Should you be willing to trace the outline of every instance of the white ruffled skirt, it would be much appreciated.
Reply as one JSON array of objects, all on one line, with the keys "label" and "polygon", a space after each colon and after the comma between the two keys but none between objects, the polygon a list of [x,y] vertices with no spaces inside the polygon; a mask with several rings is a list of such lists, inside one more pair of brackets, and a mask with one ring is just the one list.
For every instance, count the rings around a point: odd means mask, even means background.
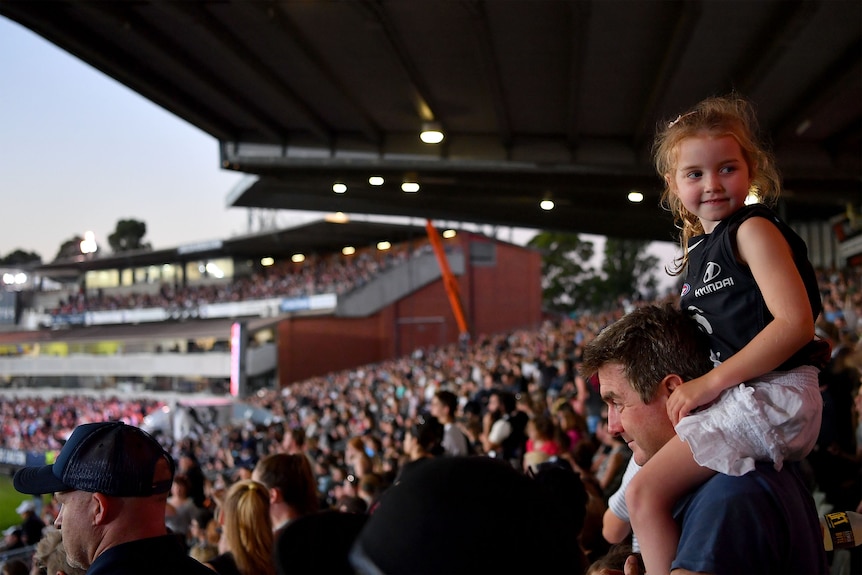
[{"label": "white ruffled skirt", "polygon": [[776,469],[780,470],[784,461],[802,460],[813,448],[819,434],[822,415],[822,398],[819,390],[818,369],[810,366],[802,366],[789,371],[768,373],[757,381],[744,383],[724,391],[714,403],[705,409],[686,416],[675,426],[678,436],[688,443],[698,464],[724,474],[738,476],[753,470],[755,461],[773,461]]}]

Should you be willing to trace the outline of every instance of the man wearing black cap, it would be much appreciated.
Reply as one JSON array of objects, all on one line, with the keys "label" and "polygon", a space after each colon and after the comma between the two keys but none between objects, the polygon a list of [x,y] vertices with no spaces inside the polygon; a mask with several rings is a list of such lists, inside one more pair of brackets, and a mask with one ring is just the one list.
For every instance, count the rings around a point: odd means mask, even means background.
[{"label": "man wearing black cap", "polygon": [[88,423],[76,428],[52,465],[23,468],[14,475],[13,484],[19,492],[30,494],[55,493],[61,508],[54,525],[62,530],[64,547],[70,564],[87,570],[88,575],[112,574],[137,575],[167,574],[212,575],[212,571],[187,555],[176,537],[168,533],[165,524],[165,509],[175,470],[172,458],[149,434],[135,427],[118,422]]}]

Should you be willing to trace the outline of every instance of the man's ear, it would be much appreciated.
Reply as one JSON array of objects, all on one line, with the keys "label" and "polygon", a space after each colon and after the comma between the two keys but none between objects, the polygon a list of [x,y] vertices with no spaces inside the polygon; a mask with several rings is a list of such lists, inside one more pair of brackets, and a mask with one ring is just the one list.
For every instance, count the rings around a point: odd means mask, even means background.
[{"label": "man's ear", "polygon": [[281,492],[280,488],[275,487],[269,489],[269,499],[271,505],[277,503],[281,498]]},{"label": "man's ear", "polygon": [[114,503],[109,496],[99,493],[93,493],[91,497],[91,505],[93,516],[94,525],[103,525],[109,521],[113,510]]},{"label": "man's ear", "polygon": [[670,374],[665,376],[662,380],[660,384],[661,388],[667,391],[668,397],[678,386],[683,384],[685,380],[678,375],[674,374]]}]

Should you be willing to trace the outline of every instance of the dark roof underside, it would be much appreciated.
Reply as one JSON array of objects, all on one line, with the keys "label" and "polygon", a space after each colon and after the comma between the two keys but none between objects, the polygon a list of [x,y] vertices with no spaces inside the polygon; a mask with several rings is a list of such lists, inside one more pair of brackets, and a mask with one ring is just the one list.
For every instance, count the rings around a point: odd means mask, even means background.
[{"label": "dark roof underside", "polygon": [[[194,2],[0,0],[0,11],[220,140],[223,167],[259,175],[257,182],[231,195],[230,205],[404,215],[665,240],[675,235],[670,221],[657,205],[660,182],[650,167],[650,145],[655,128],[705,96],[736,90],[754,101],[785,178],[784,216],[792,221],[822,221],[860,203],[862,188],[862,4],[857,0],[546,1],[410,0],[303,1],[201,0]],[[417,134],[424,119],[439,121],[448,136],[440,146],[421,144]],[[399,189],[403,179],[416,179],[421,192],[408,195]],[[645,193],[644,203],[631,205],[625,198],[631,188]],[[556,201],[556,210],[543,212],[537,204],[545,196]],[[382,175],[387,182],[378,188],[367,184],[370,175]],[[345,195],[331,192],[336,180],[349,186]]]}]

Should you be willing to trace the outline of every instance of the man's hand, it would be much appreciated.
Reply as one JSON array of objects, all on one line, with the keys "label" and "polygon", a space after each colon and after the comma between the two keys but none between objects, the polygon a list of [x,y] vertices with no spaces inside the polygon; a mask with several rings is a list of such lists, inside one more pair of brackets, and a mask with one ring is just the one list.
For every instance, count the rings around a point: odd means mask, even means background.
[{"label": "man's hand", "polygon": [[715,400],[722,390],[717,390],[710,386],[704,377],[700,377],[682,384],[676,387],[667,400],[667,408],[668,416],[674,426],[678,424],[681,419],[697,408],[708,404]]}]

